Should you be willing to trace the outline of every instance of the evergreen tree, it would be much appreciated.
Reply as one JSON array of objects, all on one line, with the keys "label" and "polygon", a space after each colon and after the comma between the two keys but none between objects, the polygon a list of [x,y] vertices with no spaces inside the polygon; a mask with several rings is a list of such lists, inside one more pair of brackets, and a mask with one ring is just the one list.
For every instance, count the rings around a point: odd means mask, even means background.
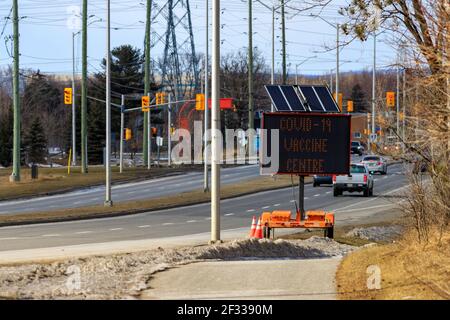
[{"label": "evergreen tree", "polygon": [[89,132],[88,139],[88,152],[89,164],[103,164],[103,149],[105,145],[105,124],[104,107],[98,106],[91,106],[89,114],[88,123],[88,128]]},{"label": "evergreen tree", "polygon": [[31,125],[30,129],[24,138],[24,150],[26,154],[29,163],[41,163],[44,161],[47,154],[47,141],[44,133],[44,129],[42,125],[39,117],[35,117]]},{"label": "evergreen tree", "polygon": [[13,121],[12,112],[9,110],[0,120],[0,165],[6,167],[11,165],[12,161],[13,136]]},{"label": "evergreen tree", "polygon": [[351,96],[351,100],[353,100],[354,104],[354,111],[357,112],[367,112],[367,106],[368,106],[366,98],[364,92],[359,84],[357,84],[353,86]]}]

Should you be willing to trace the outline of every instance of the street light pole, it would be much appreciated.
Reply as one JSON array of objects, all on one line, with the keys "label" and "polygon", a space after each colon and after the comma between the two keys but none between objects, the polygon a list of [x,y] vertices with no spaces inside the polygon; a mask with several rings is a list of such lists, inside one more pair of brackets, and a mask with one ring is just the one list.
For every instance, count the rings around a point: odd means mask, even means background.
[{"label": "street light pole", "polygon": [[205,87],[204,91],[205,99],[204,124],[204,192],[209,191],[209,176],[208,157],[209,155],[207,146],[208,144],[208,137],[207,133],[209,128],[209,108],[208,104],[209,92],[209,0],[206,0],[206,42],[205,65]]},{"label": "street light pole", "polygon": [[[336,44],[336,100],[339,106],[340,99],[339,98],[339,91],[340,87],[339,86],[340,60],[340,34],[339,29],[340,31],[340,26],[341,25],[337,24],[336,29],[337,33]],[[344,107],[342,104],[342,110],[341,110],[344,114]]]},{"label": "street light pole", "polygon": [[111,73],[111,67],[110,44],[110,26],[111,28],[110,19],[111,10],[110,5],[110,0],[107,0],[107,29],[106,40],[107,44],[106,53],[106,152],[105,159],[106,183],[106,187],[105,206],[112,206],[111,191],[111,165],[110,160],[111,154]]},{"label": "street light pole", "polygon": [[252,129],[254,128],[253,93],[253,30],[252,26],[253,14],[252,6],[253,0],[248,0],[248,96],[249,94],[248,101],[248,129]]},{"label": "street light pole", "polygon": [[76,161],[77,157],[76,150],[76,100],[75,74],[75,39],[76,33],[72,33],[72,55],[73,59],[72,82],[72,95],[73,93],[72,100],[72,166],[76,166]]},{"label": "street light pole", "polygon": [[220,241],[220,161],[219,156],[222,145],[220,145],[221,126],[219,109],[220,87],[220,0],[213,0],[213,32],[212,55],[212,98],[211,127],[212,131],[211,156],[212,156],[211,167],[212,178],[211,185],[211,244]]},{"label": "street light pole", "polygon": [[120,124],[121,122],[120,128],[121,126],[120,139],[120,173],[123,173],[123,163],[124,143],[124,118],[125,112],[124,114],[125,104],[125,97],[123,94],[121,97],[121,117]]}]

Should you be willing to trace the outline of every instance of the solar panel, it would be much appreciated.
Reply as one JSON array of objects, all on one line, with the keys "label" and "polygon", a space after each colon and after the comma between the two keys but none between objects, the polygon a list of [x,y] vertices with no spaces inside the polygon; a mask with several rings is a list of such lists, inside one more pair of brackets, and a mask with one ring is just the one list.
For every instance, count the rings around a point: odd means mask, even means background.
[{"label": "solar panel", "polygon": [[267,91],[272,102],[272,103],[278,111],[292,111],[281,90],[279,86],[273,85],[272,85],[265,86],[266,90]]},{"label": "solar panel", "polygon": [[280,86],[280,88],[289,105],[293,112],[294,111],[306,111],[305,107],[300,99],[299,95],[296,92],[294,87],[285,85],[284,86]]},{"label": "solar panel", "polygon": [[311,111],[317,112],[321,112],[325,111],[325,110],[320,101],[313,87],[311,86],[302,85],[298,87],[302,94],[305,99],[310,110]]},{"label": "solar panel", "polygon": [[318,96],[321,101],[323,106],[327,112],[340,112],[339,108],[330,92],[326,86],[314,86],[314,90],[315,90]]}]

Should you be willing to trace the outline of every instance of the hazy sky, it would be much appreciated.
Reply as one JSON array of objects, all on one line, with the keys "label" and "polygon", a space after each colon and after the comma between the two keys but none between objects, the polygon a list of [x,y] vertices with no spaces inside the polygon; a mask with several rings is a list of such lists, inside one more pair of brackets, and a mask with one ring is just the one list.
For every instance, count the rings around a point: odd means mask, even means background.
[{"label": "hazy sky", "polygon": [[[68,28],[68,20],[81,4],[81,0],[19,0],[21,68],[39,69],[44,73],[70,74],[72,69],[72,30]],[[299,13],[291,9],[287,9],[287,50],[291,73],[295,72],[295,66],[309,57],[316,56],[299,66],[299,72],[310,74],[324,74],[335,68],[335,50],[327,51],[325,47],[335,48],[336,29],[319,19],[311,17],[309,12]],[[144,0],[111,0],[112,14],[112,26],[118,30],[112,30],[112,46],[130,44],[139,48],[143,48],[145,11]],[[222,54],[236,51],[248,45],[247,26],[248,2],[243,0],[221,1],[222,12],[221,19]],[[89,20],[94,21],[89,28],[88,54],[89,58],[89,72],[96,72],[105,51],[105,22],[94,22],[105,15],[106,0],[89,0],[89,15],[96,15]],[[271,56],[271,11],[254,0],[254,46],[263,52],[266,61],[270,66]],[[366,44],[356,41],[341,50],[341,71],[358,70],[372,67],[373,42],[370,38]],[[0,66],[4,67],[13,61],[7,54],[11,49],[11,41],[6,40],[12,33],[11,19],[7,19],[11,9],[12,0],[0,0],[0,32],[3,31],[0,46]],[[205,0],[190,0],[196,50],[203,53],[205,49]],[[383,69],[395,62],[395,52],[385,41],[390,35],[384,34],[378,40],[378,66]],[[333,23],[345,21],[336,10],[348,1],[342,0],[335,0],[320,14],[323,18]],[[278,71],[281,65],[279,20],[276,21],[276,67]],[[165,34],[166,22],[160,14],[152,26],[154,32],[160,35]],[[76,46],[77,71],[80,70],[81,37],[77,37]],[[152,55],[161,56],[163,51],[163,42],[158,42],[152,51]],[[301,7],[302,0],[291,0],[290,5],[294,7]],[[162,7],[166,1],[154,0],[157,5]],[[180,31],[178,38],[183,40],[187,35]],[[271,7],[272,0],[260,0]],[[175,12],[181,16],[181,10]],[[342,41],[347,40],[342,35]]]}]

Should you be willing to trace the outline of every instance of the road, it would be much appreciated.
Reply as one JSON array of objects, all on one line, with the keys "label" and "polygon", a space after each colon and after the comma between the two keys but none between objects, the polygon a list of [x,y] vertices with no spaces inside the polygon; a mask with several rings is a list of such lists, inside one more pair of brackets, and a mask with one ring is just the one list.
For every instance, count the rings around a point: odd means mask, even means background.
[{"label": "road", "polygon": [[[0,228],[0,251],[40,248],[121,241],[164,238],[197,234],[209,232],[210,228],[210,203],[112,218],[20,226]],[[333,197],[331,186],[316,188],[306,184],[305,193],[305,206],[306,210],[315,209],[335,210],[337,224],[363,223],[369,218],[381,210],[392,207],[393,203],[401,200],[395,194],[405,188],[407,183],[402,164],[395,164],[390,166],[388,176],[375,175],[374,197],[366,198],[358,194],[346,194],[340,197]],[[222,201],[221,210],[222,215],[221,224],[221,230],[228,230],[250,227],[252,215],[260,215],[264,211],[270,211],[278,209],[286,209],[295,211],[293,192],[291,188],[268,191]],[[240,170],[246,172],[257,169],[249,168]]]},{"label": "road", "polygon": [[[112,187],[112,198],[114,202],[129,201],[155,198],[162,197],[193,190],[203,188],[203,172],[192,172],[181,175],[174,176],[118,185]],[[73,208],[96,205],[102,205],[105,197],[105,187],[95,187],[57,195],[40,197],[22,200],[6,201],[0,202],[0,215],[9,215],[17,213],[38,212],[49,210],[55,210]],[[232,184],[259,176],[259,169],[258,165],[249,165],[222,169],[222,184]]]}]

